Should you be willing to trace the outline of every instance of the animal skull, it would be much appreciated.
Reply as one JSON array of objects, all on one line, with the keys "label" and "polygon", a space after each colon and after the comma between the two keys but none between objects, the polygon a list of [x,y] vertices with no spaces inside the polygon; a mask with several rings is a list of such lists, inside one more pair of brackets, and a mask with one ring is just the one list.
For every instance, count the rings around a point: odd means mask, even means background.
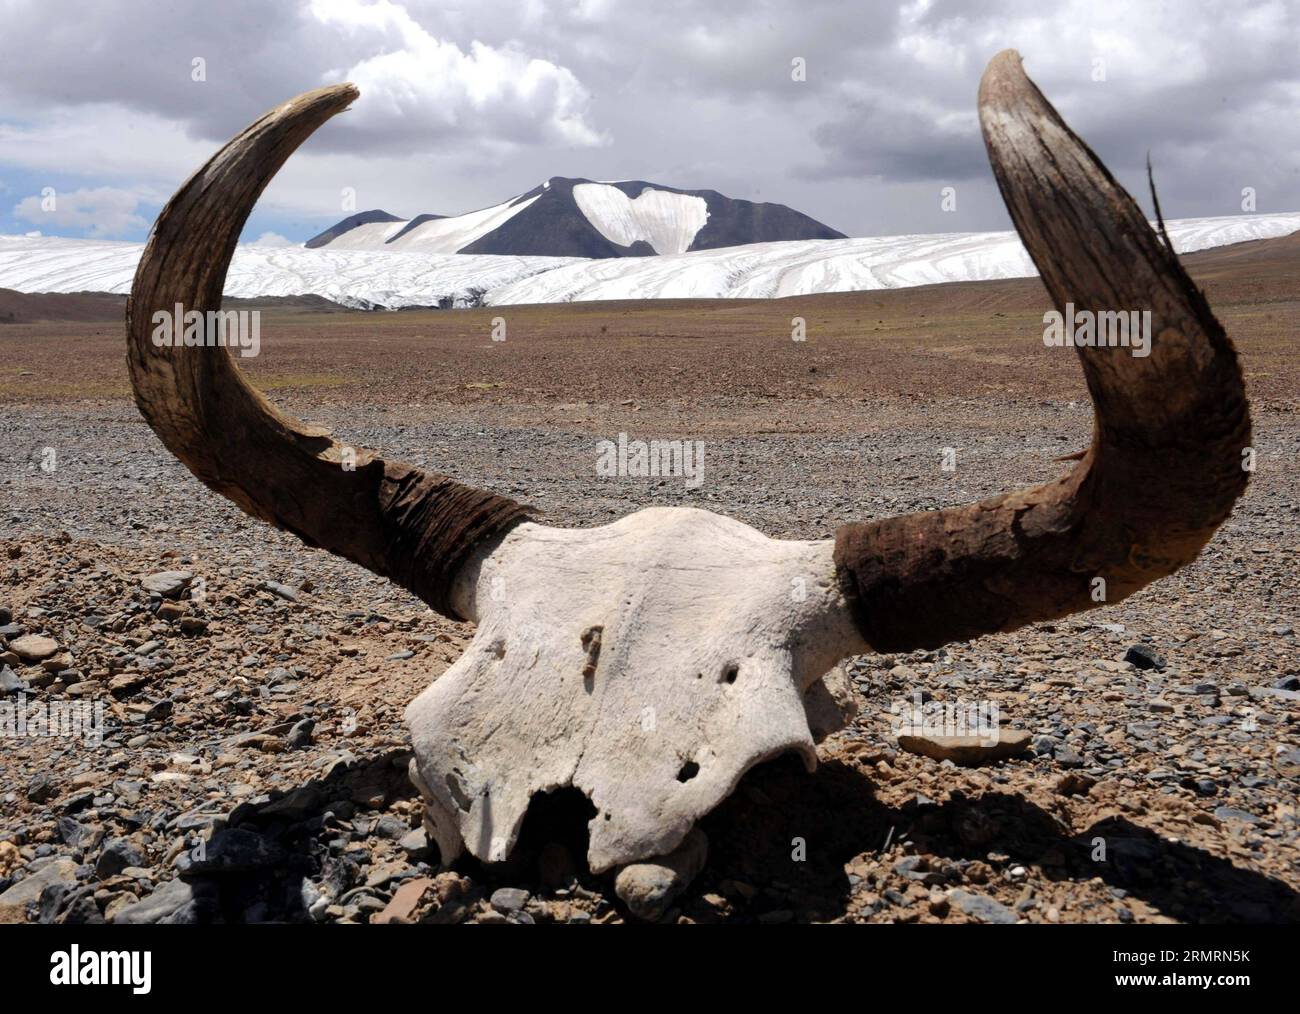
[{"label": "animal skull", "polygon": [[445,861],[459,853],[461,841],[477,858],[506,860],[533,794],[572,784],[584,792],[598,811],[590,829],[589,861],[593,871],[674,850],[695,822],[727,796],[750,765],[788,751],[800,752],[811,771],[816,762],[807,708],[826,704],[821,678],[849,648],[865,650],[836,582],[830,542],[776,541],[739,522],[697,509],[653,507],[601,528],[576,530],[522,523],[488,554],[464,570],[454,593],[457,609],[478,623],[475,639],[463,657],[407,707],[414,745],[413,778],[426,800],[426,824]]},{"label": "animal skull", "polygon": [[1112,603],[1194,559],[1246,486],[1241,454],[1251,441],[1249,412],[1234,349],[1200,293],[1136,205],[1024,75],[1016,53],[995,56],[980,86],[980,118],[993,169],[1013,220],[1057,306],[1152,311],[1152,354],[1135,359],[1126,348],[1078,348],[1098,416],[1091,446],[1061,479],[976,504],[844,526],[827,542],[776,541],[739,522],[694,509],[647,509],[599,529],[544,528],[514,501],[339,445],[327,433],[282,415],[246,384],[222,347],[158,346],[150,340],[157,310],[216,310],[238,236],[258,195],[299,144],[358,95],[351,85],[318,89],[274,109],[229,143],[185,184],[160,214],[138,269],[127,311],[128,360],[138,407],[168,448],[204,482],[255,516],[396,581],[448,616],[479,624],[470,650],[406,710],[414,744],[413,778],[427,801],[427,823],[447,864],[464,848],[483,860],[507,857],[533,794],[574,785],[594,803],[589,860],[595,871],[669,853],[754,763],[794,749],[812,768],[814,734],[834,726],[833,665],[848,654],[933,647],[1097,607],[1095,578],[1103,578]]}]

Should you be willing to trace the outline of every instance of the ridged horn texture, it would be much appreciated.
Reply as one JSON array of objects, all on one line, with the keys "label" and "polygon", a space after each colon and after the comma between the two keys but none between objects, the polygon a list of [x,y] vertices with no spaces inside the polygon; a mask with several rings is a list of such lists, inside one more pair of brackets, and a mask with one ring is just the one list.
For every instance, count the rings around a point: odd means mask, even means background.
[{"label": "ridged horn texture", "polygon": [[[267,113],[225,146],[175,193],[157,220],[137,270],[127,308],[128,363],[137,407],[168,449],[201,480],[249,514],[399,583],[442,614],[458,618],[449,600],[452,578],[476,546],[503,533],[528,511],[513,501],[404,464],[342,447],[325,432],[280,413],[244,381],[224,346],[155,345],[156,312],[219,311],[228,267],[244,223],[261,192],[292,153],[326,120],[347,108],[359,93],[348,83],[307,92]],[[179,336],[185,324],[177,319],[173,330]]]},{"label": "ridged horn texture", "polygon": [[[929,648],[1113,603],[1195,559],[1247,486],[1242,453],[1252,441],[1249,410],[1235,350],[1204,298],[1134,202],[1027,78],[1017,53],[1007,50],[990,61],[979,90],[980,119],[990,160],[1008,210],[1057,308],[1099,311],[1151,310],[1151,354],[1143,359],[1124,347],[1077,347],[1096,412],[1092,445],[1072,471],[1051,483],[966,506],[846,525],[837,531],[835,556],[840,582],[865,640],[879,652]],[[1094,599],[1097,577],[1104,579],[1104,602]]]}]

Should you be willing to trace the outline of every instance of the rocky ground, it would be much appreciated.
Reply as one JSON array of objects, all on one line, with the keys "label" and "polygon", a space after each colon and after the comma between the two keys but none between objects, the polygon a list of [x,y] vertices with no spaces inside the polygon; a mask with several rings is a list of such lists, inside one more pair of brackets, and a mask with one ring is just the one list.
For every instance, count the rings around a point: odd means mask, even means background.
[{"label": "rocky ground", "polygon": [[[0,919],[11,921],[621,922],[635,919],[608,876],[592,876],[584,865],[586,800],[568,791],[534,801],[517,854],[500,867],[463,860],[444,872],[420,827],[420,800],[407,778],[403,706],[456,658],[472,635],[376,577],[246,518],[171,459],[120,392],[111,326],[77,358],[49,365],[65,329],[36,325],[0,338],[10,382],[0,391],[0,722],[21,706],[103,720],[49,737],[8,727],[0,744]],[[1284,311],[1251,305],[1225,311],[1270,322],[1242,340],[1248,370],[1265,374],[1255,416],[1260,466],[1240,507],[1196,564],[1113,608],[933,652],[857,658],[847,665],[860,710],[851,726],[822,743],[816,774],[787,758],[756,768],[701,826],[708,848],[703,868],[658,917],[665,921],[1151,922],[1292,921],[1300,917],[1300,658],[1294,626],[1299,584],[1296,379],[1272,344],[1250,338],[1288,325]],[[1077,380],[1020,381],[1018,361],[999,373],[997,344],[973,345],[941,326],[936,351],[889,365],[897,377],[843,375],[827,388],[803,371],[745,386],[755,350],[706,351],[711,381],[678,357],[697,389],[682,397],[652,369],[661,348],[622,348],[631,384],[595,387],[573,401],[583,346],[543,348],[558,379],[497,365],[415,396],[400,381],[432,355],[416,342],[343,346],[365,369],[348,397],[318,380],[321,343],[254,374],[280,403],[364,444],[536,503],[555,524],[600,524],[644,505],[693,504],[736,516],[773,536],[826,537],[842,521],[964,502],[1052,475],[1086,439],[1090,413]],[[969,768],[900,748],[896,715],[917,700],[996,704],[1005,730],[1026,734],[1018,755]],[[706,440],[706,480],[695,490],[676,479],[596,478],[596,442],[619,433]],[[406,316],[395,326],[421,333],[450,317]],[[865,401],[848,390],[860,380],[895,388]],[[983,377],[988,390],[946,389],[946,377]],[[1008,328],[1004,314],[993,302],[981,327]],[[957,448],[957,470],[942,470],[942,448]],[[109,388],[90,400],[76,390],[98,382]]]}]

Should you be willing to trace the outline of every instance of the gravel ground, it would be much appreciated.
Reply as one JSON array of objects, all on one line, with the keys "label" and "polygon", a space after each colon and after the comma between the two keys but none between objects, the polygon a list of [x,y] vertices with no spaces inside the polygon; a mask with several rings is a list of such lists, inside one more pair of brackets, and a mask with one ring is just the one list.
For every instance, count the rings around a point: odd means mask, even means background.
[{"label": "gravel ground", "polygon": [[[407,773],[403,707],[455,660],[472,635],[378,578],[252,521],[204,488],[167,454],[130,405],[117,300],[91,296],[34,300],[6,293],[17,323],[0,326],[0,714],[86,704],[103,722],[52,737],[6,732],[0,758],[0,921],[624,922],[638,916],[584,863],[588,802],[572,791],[535,799],[510,863],[438,868]],[[937,651],[846,662],[859,713],[850,726],[823,742],[815,775],[790,758],[758,766],[703,824],[708,861],[658,918],[667,921],[1282,922],[1300,919],[1300,661],[1296,649],[1300,435],[1298,235],[1186,257],[1239,346],[1254,407],[1257,469],[1244,500],[1195,564],[1114,607]],[[1055,476],[1086,442],[1091,417],[1077,364],[1034,341],[1046,300],[1035,279],[758,302],[670,302],[509,308],[507,342],[490,340],[495,311],[384,314],[324,313],[311,300],[282,301],[263,315],[263,355],[240,365],[281,405],[356,442],[536,504],[553,525],[602,524],[646,505],[695,505],[740,518],[774,537],[828,537],[841,522],[961,503]],[[1016,755],[971,768],[910,752],[896,734],[898,712],[919,699],[930,706],[997,705],[1005,742],[1025,741]],[[704,481],[596,477],[597,442],[619,436],[704,440]],[[790,341],[792,316],[807,319],[807,343]]]},{"label": "gravel ground", "polygon": [[[171,459],[125,400],[0,405],[4,636],[49,635],[58,652],[38,665],[5,654],[16,684],[3,700],[104,702],[104,739],[11,737],[0,760],[0,918],[16,921],[622,921],[633,918],[604,878],[584,867],[585,801],[565,792],[534,803],[517,856],[498,868],[466,860],[442,874],[419,826],[420,802],[406,779],[402,707],[456,658],[473,629],[445,621],[382,580],[244,517]],[[757,768],[704,824],[709,861],[663,917],[664,921],[1287,921],[1297,919],[1300,659],[1293,627],[1299,567],[1294,529],[1300,426],[1290,411],[1257,412],[1259,470],[1236,513],[1195,565],[1110,609],[934,652],[856,658],[846,666],[860,697],[858,719],[823,744],[816,775],[785,759]],[[493,404],[313,409],[311,391],[280,400],[360,442],[535,503],[553,524],[600,524],[642,506],[688,504],[736,516],[773,536],[827,537],[841,521],[961,503],[1054,474],[1088,431],[1087,403],[1009,399],[801,400],[773,427],[768,402],[585,404],[569,425],[523,425]],[[970,769],[899,750],[891,710],[919,695],[930,702],[996,702],[1005,725],[1031,734],[1031,748],[1013,759]],[[707,441],[705,482],[595,478],[596,441],[625,429],[634,437],[697,434]],[[195,578],[176,600],[141,587],[145,576],[183,570]],[[957,448],[957,471],[941,470],[942,448]]]}]

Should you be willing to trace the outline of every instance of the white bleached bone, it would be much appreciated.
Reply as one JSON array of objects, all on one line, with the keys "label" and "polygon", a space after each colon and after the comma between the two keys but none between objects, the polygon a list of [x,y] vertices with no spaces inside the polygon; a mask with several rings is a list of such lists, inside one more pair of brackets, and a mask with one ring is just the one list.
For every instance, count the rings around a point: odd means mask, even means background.
[{"label": "white bleached bone", "polygon": [[778,541],[736,521],[693,508],[652,508],[594,530],[555,529],[529,523],[518,526],[490,554],[464,569],[456,587],[456,606],[479,624],[467,653],[410,705],[405,715],[414,741],[416,778],[427,800],[429,830],[447,863],[464,847],[480,860],[499,861],[508,857],[532,795],[574,785],[598,810],[590,825],[589,863],[594,871],[673,851],[695,822],[729,794],[746,769],[790,749],[801,754],[810,771],[817,763],[807,711],[810,700],[824,717],[829,693],[817,682],[849,648],[865,649],[837,588],[831,542]]}]

